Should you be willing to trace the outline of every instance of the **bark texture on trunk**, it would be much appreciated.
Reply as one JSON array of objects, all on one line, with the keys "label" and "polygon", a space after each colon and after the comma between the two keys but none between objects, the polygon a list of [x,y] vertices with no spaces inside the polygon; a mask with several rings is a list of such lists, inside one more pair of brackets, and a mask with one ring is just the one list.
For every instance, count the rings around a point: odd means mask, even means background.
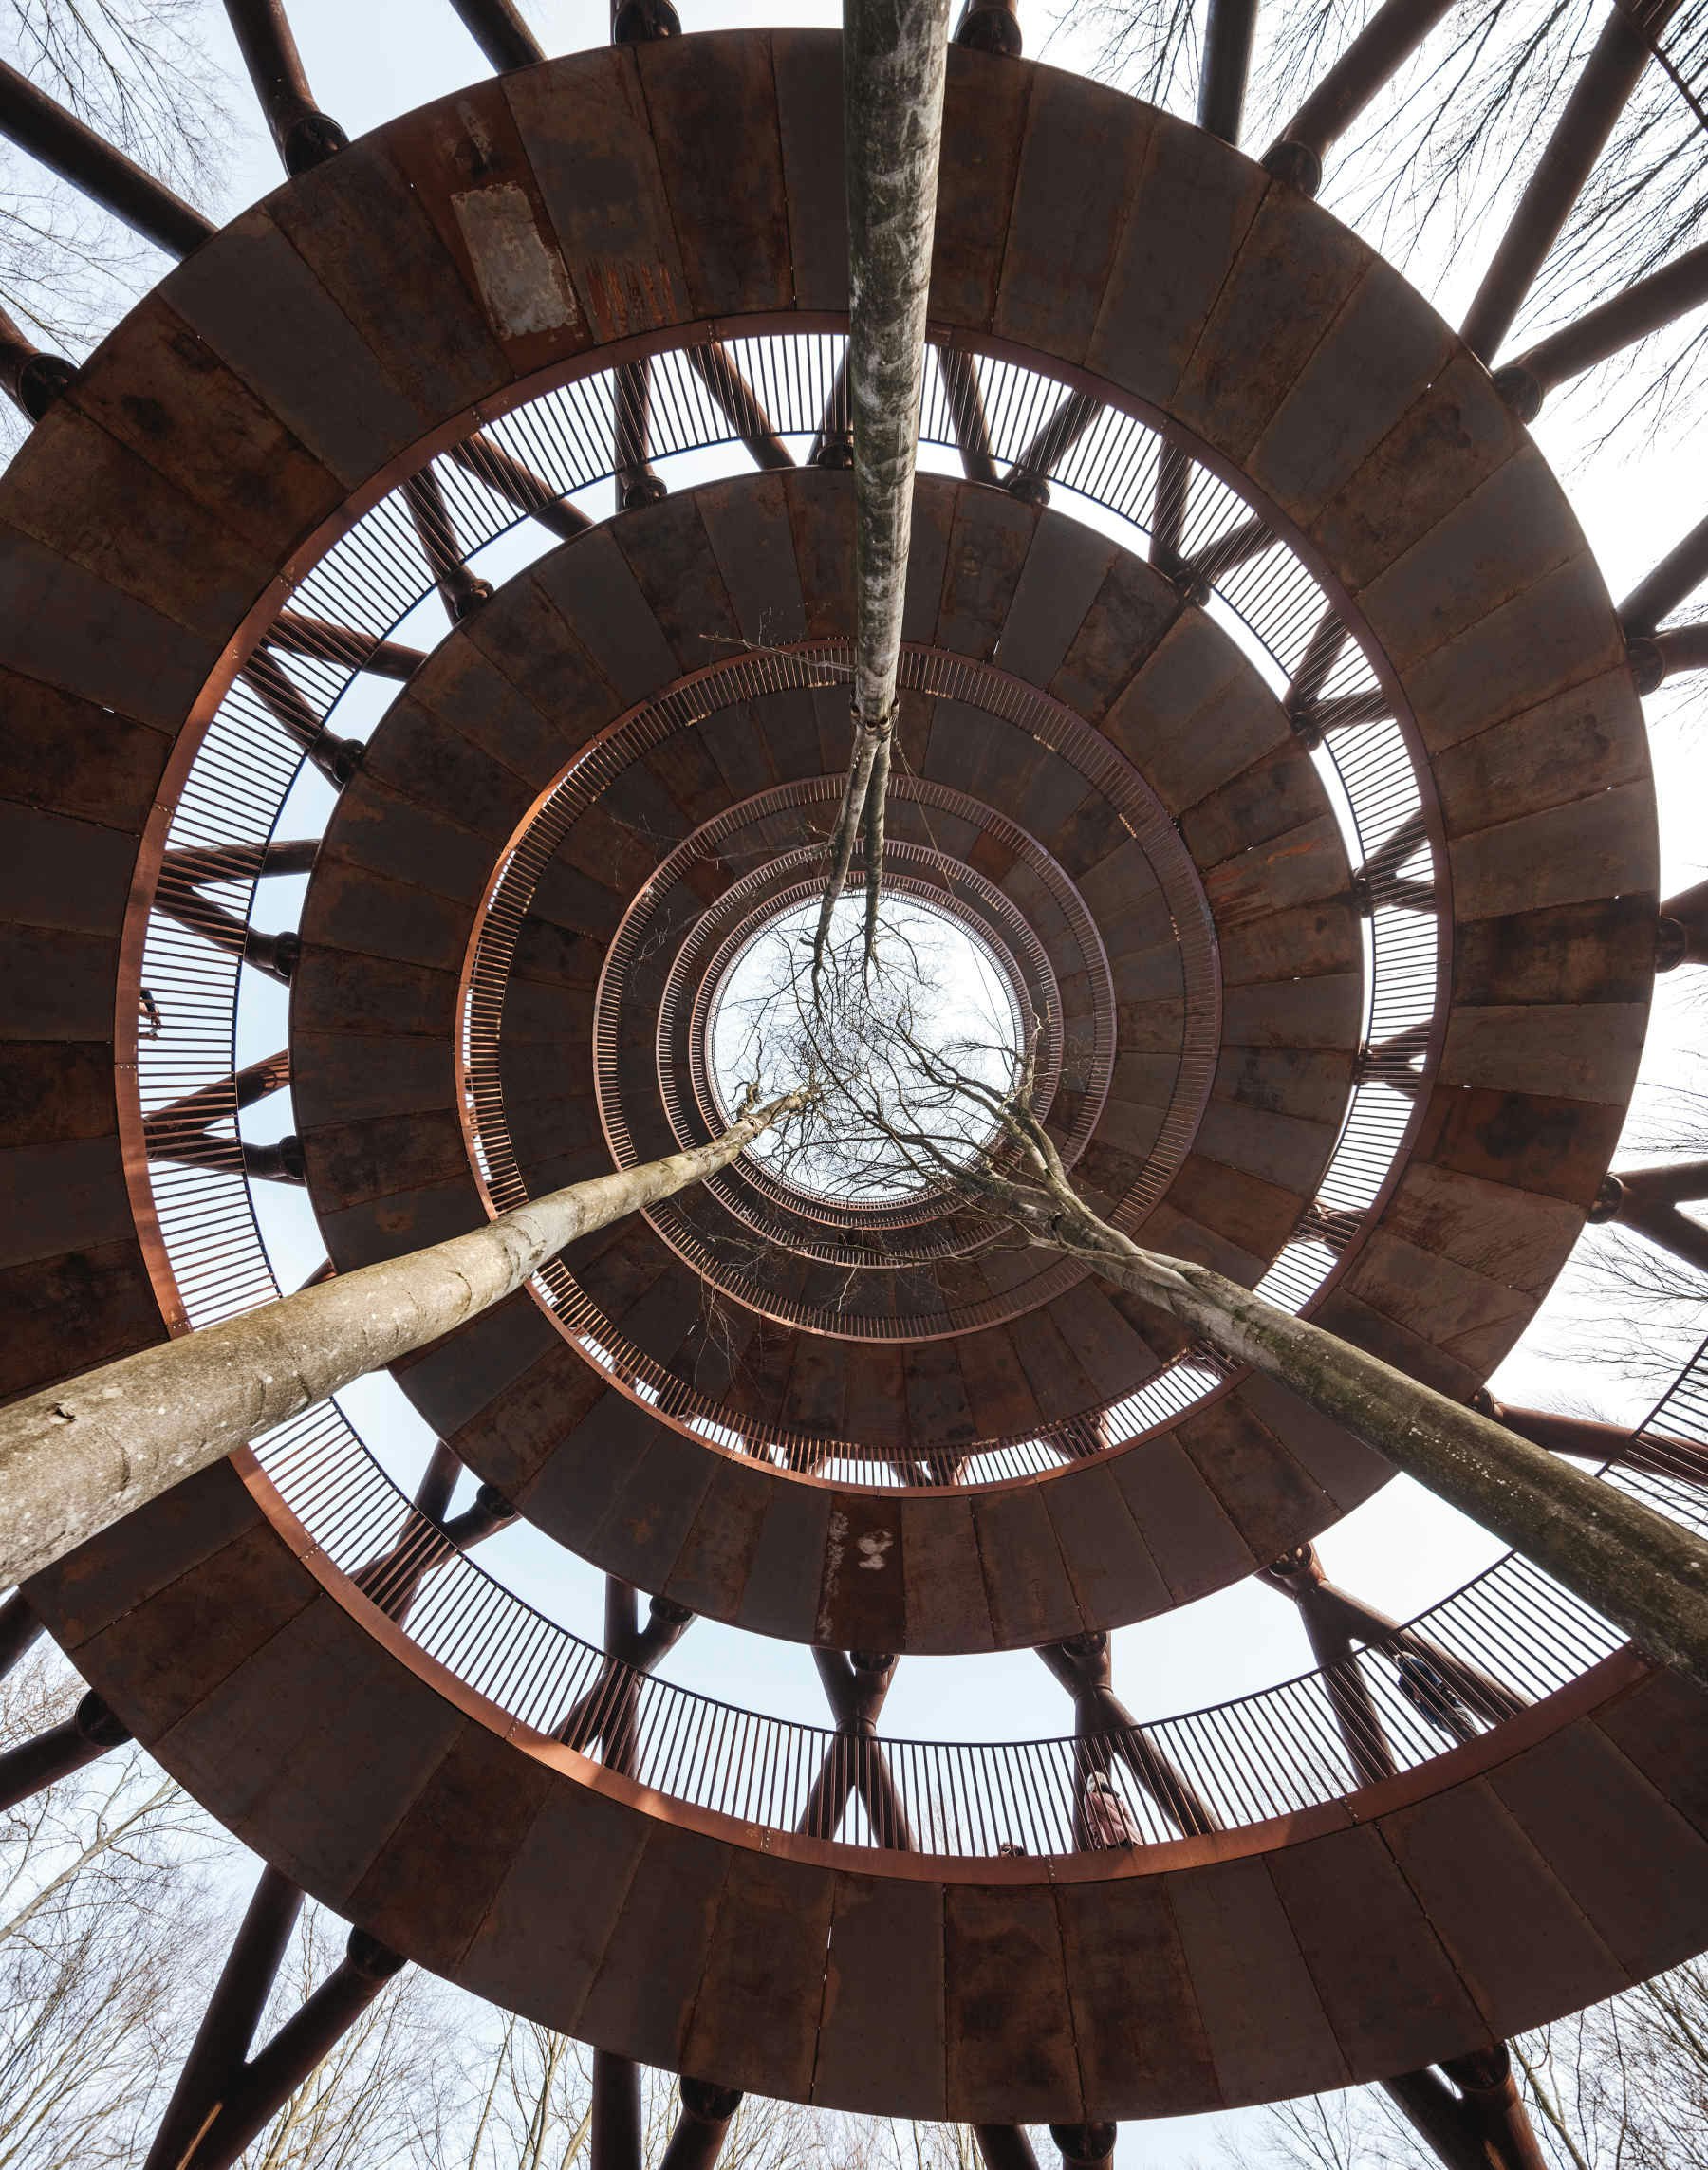
[{"label": "bark texture on trunk", "polygon": [[728,1164],[760,1133],[805,1104],[806,1094],[795,1093],[748,1110],[715,1140],[696,1148],[566,1187],[503,1215],[472,1233],[298,1291],[255,1310],[90,1371],[0,1411],[0,1586],[23,1581],[160,1493],[351,1382],[454,1330],[517,1289],[540,1265],[573,1240],[699,1181]]},{"label": "bark texture on trunk", "polygon": [[863,830],[867,845],[868,927],[881,878],[882,807],[900,647],[941,130],[949,0],[845,0],[844,96],[850,273],[850,326],[847,375],[856,493],[856,652],[853,695],[855,746],[833,844],[833,862],[818,925],[821,956],[835,902],[845,880],[855,840]]},{"label": "bark texture on trunk", "polygon": [[1275,1378],[1409,1474],[1539,1566],[1653,1654],[1708,1689],[1708,1544],[1637,1501],[1573,1468],[1503,1426],[1205,1267],[1146,1252],[1085,1208],[1064,1177],[1052,1171],[1042,1189],[988,1174],[968,1183],[988,1209],[1012,1218],[1033,1240],[1087,1258],[1107,1278],[1179,1321],[1229,1359]]}]

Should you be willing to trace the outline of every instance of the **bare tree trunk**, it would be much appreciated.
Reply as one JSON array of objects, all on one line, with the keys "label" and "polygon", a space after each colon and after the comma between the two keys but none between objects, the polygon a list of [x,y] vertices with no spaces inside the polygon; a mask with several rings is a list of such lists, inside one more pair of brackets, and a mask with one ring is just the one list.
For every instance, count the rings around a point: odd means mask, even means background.
[{"label": "bare tree trunk", "polygon": [[1592,1478],[1479,1414],[1204,1267],[1146,1252],[1089,1211],[1073,1191],[1041,1126],[1021,1115],[1013,1127],[1024,1135],[1037,1187],[982,1169],[962,1178],[988,1210],[1011,1218],[1034,1241],[1088,1260],[1104,1276],[1188,1326],[1229,1359],[1266,1373],[1542,1567],[1637,1641],[1708,1690],[1708,1544],[1616,1490]]},{"label": "bare tree trunk", "polygon": [[949,0],[845,0],[844,95],[850,270],[849,399],[854,447],[856,651],[853,700],[855,746],[832,844],[832,865],[816,935],[814,986],[834,910],[863,825],[867,841],[868,944],[882,872],[883,798],[895,706],[908,556],[929,277],[935,226]]},{"label": "bare tree trunk", "polygon": [[570,1186],[505,1214],[471,1233],[300,1290],[253,1311],[130,1356],[22,1400],[0,1415],[0,1586],[25,1580],[147,1500],[356,1380],[450,1332],[517,1289],[542,1263],[577,1238],[674,1194],[727,1166],[757,1135],[808,1103],[799,1090],[763,1105],[750,1104],[721,1136],[696,1148]]}]

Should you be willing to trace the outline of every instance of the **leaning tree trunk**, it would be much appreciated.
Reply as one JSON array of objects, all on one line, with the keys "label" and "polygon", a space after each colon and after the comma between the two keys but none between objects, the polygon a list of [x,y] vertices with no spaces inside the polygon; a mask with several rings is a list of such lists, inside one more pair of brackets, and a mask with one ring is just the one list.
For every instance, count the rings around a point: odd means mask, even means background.
[{"label": "leaning tree trunk", "polygon": [[747,1110],[717,1138],[699,1147],[569,1186],[504,1214],[473,1232],[299,1291],[255,1310],[90,1371],[0,1411],[0,1586],[24,1580],[158,1493],[355,1381],[452,1331],[511,1293],[565,1245],[718,1172],[764,1130],[806,1104],[807,1093],[797,1092]]},{"label": "leaning tree trunk", "polygon": [[854,749],[831,845],[831,870],[823,898],[814,951],[815,992],[836,901],[843,891],[858,838],[866,840],[867,957],[875,940],[883,843],[883,807],[895,710],[911,520],[929,277],[935,222],[946,56],[948,0],[845,0],[844,42],[845,149],[849,235],[850,321],[847,376],[855,481],[855,583]]},{"label": "leaning tree trunk", "polygon": [[[1145,1251],[1088,1210],[1056,1164],[1049,1173],[1038,1167],[1040,1188],[986,1171],[962,1178],[982,1209],[1015,1221],[1034,1242],[1083,1258],[1106,1278],[1173,1317],[1233,1361],[1269,1375],[1531,1560],[1651,1651],[1708,1690],[1708,1544],[1624,1493],[1580,1472],[1504,1427],[1310,1323],[1293,1316],[1208,1268]],[[1034,1168],[1049,1149],[1026,1124]]]}]

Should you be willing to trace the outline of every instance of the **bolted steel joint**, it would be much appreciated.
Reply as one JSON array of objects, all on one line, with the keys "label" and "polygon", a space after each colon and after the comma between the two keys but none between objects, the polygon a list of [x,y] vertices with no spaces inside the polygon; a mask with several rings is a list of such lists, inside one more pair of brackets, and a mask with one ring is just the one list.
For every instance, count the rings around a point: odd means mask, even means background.
[{"label": "bolted steel joint", "polygon": [[1017,0],[968,0],[954,34],[954,44],[1010,59],[1022,57],[1024,46],[1023,34],[1017,12]]},{"label": "bolted steel joint", "polygon": [[31,421],[40,421],[59,399],[76,383],[79,373],[75,364],[60,355],[42,352],[28,356],[19,366],[17,374],[17,400]]},{"label": "bolted steel joint", "polygon": [[1691,949],[1690,931],[1678,919],[1662,916],[1657,926],[1655,968],[1658,972],[1669,972],[1688,960]]},{"label": "bolted steel joint", "polygon": [[346,1948],[346,1962],[355,1973],[369,1982],[383,1982],[399,1973],[406,1962],[404,1957],[361,1928],[351,1930]]},{"label": "bolted steel joint", "polygon": [[1050,2124],[1049,2132],[1066,2163],[1078,2170],[1080,2165],[1105,2164],[1113,2157],[1117,2139],[1117,2127],[1112,2122],[1077,2124]]},{"label": "bolted steel joint", "polygon": [[698,2122],[717,2125],[726,2124],[743,2101],[743,2090],[684,2076],[679,2080],[679,2090],[684,2110]]},{"label": "bolted steel joint", "polygon": [[[452,613],[455,621],[460,623],[473,616],[492,599],[494,590],[492,583],[475,576],[469,576],[459,584],[452,603]],[[660,484],[659,495],[664,492]]]},{"label": "bolted steel joint", "polygon": [[74,1727],[80,1738],[93,1747],[106,1750],[121,1746],[133,1738],[131,1731],[100,1696],[91,1692],[84,1695],[77,1706],[73,1720]]},{"label": "bolted steel joint", "polygon": [[1652,639],[1639,638],[1627,642],[1626,658],[1633,679],[1634,689],[1640,696],[1646,696],[1658,691],[1667,676],[1665,656],[1660,644]]},{"label": "bolted steel joint", "polygon": [[328,116],[316,110],[301,115],[285,132],[282,153],[288,176],[294,177],[311,171],[348,147],[348,138],[341,126]]},{"label": "bolted steel joint", "polygon": [[613,43],[623,44],[645,42],[682,34],[679,16],[670,0],[614,0],[611,37]]},{"label": "bolted steel joint", "polygon": [[626,511],[638,510],[649,505],[662,501],[668,494],[667,485],[656,474],[649,473],[624,479],[622,485],[622,509]]},{"label": "bolted steel joint", "polygon": [[691,1608],[674,1600],[661,1596],[653,1596],[649,1604],[649,1617],[652,1622],[668,1626],[686,1626],[695,1617]]},{"label": "bolted steel joint", "polygon": [[1313,199],[1320,189],[1322,178],[1322,159],[1309,145],[1295,141],[1282,140],[1273,145],[1263,157],[1261,163],[1273,176],[1295,188]]},{"label": "bolted steel joint", "polygon": [[1517,365],[1509,365],[1494,373],[1493,383],[1512,413],[1522,422],[1529,424],[1538,417],[1544,401],[1545,389],[1540,380],[1529,370]]},{"label": "bolted steel joint", "polygon": [[1587,1220],[1592,1225],[1603,1225],[1618,1220],[1626,1199],[1626,1186],[1617,1176],[1609,1174],[1604,1178],[1588,1210]]},{"label": "bolted steel joint", "polygon": [[1048,480],[1042,476],[1023,471],[1019,471],[1007,478],[1003,486],[1008,493],[1019,501],[1041,510],[1050,505],[1050,490]]}]

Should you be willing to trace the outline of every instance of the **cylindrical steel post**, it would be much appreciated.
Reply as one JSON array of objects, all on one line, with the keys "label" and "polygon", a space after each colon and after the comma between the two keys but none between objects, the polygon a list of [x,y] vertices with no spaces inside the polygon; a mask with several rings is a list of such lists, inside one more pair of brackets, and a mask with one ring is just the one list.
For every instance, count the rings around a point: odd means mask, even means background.
[{"label": "cylindrical steel post", "polygon": [[590,2170],[641,2170],[642,2144],[640,2068],[632,2060],[598,2049],[594,2051],[591,2088]]},{"label": "cylindrical steel post", "polygon": [[1321,182],[1323,162],[1329,148],[1454,5],[1456,0],[1385,0],[1347,48],[1328,69],[1263,158],[1265,167],[1312,195]]},{"label": "cylindrical steel post", "polygon": [[213,223],[7,64],[0,62],[0,132],[155,246],[175,258],[187,255],[216,231]]},{"label": "cylindrical steel post", "polygon": [[347,146],[348,138],[339,125],[316,106],[282,0],[226,0],[226,10],[239,49],[286,170],[293,176],[310,170]]},{"label": "cylindrical steel post", "polygon": [[8,1810],[45,1788],[68,1776],[131,1738],[130,1732],[100,1697],[88,1693],[82,1698],[72,1717],[0,1753],[0,1811]]},{"label": "cylindrical steel post", "polygon": [[1238,144],[1257,9],[1257,0],[1209,0],[1197,103],[1197,125],[1231,144]]},{"label": "cylindrical steel post", "polygon": [[[1460,333],[1472,352],[1491,362],[1509,333],[1536,277],[1650,58],[1650,47],[1621,6],[1614,7],[1532,175],[1464,321]],[[1657,29],[1671,9],[1664,9],[1650,26]]]},{"label": "cylindrical steel post", "polygon": [[452,0],[453,8],[491,67],[500,73],[537,63],[547,57],[511,0]]}]

